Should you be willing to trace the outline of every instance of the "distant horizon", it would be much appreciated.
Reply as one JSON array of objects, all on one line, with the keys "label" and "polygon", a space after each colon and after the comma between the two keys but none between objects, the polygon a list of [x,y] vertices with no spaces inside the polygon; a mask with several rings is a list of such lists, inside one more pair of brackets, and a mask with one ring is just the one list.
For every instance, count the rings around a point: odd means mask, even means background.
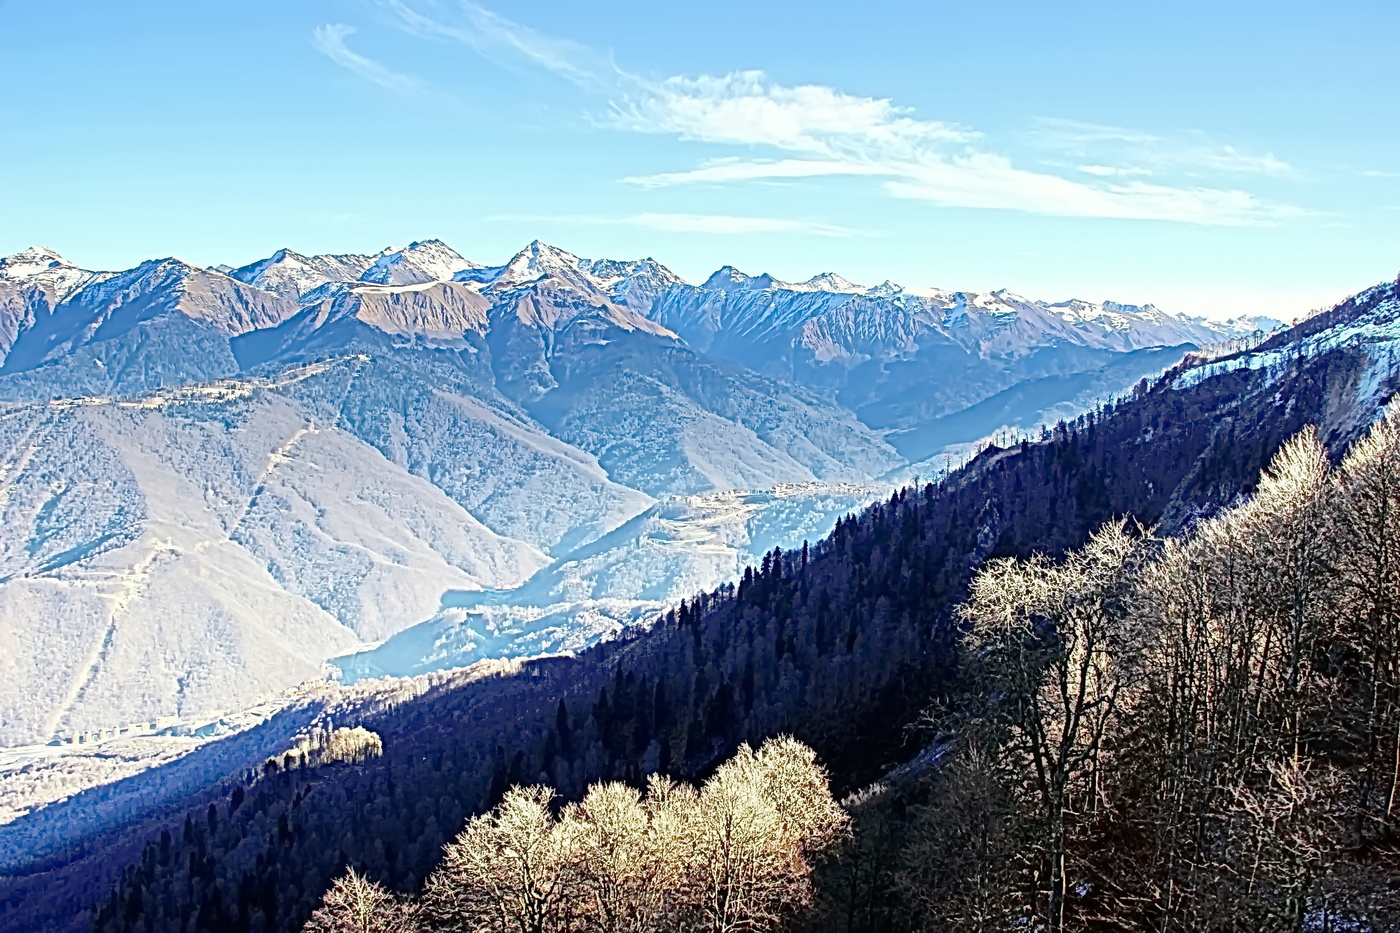
[{"label": "distant horizon", "polygon": [[63,0],[61,29],[52,2],[5,0],[0,14],[0,115],[13,141],[0,152],[0,255],[37,243],[59,243],[89,264],[118,268],[170,251],[200,265],[252,260],[275,238],[312,253],[358,252],[432,233],[468,256],[493,257],[537,236],[585,256],[659,255],[690,281],[728,262],[793,281],[830,269],[856,281],[1052,296],[1112,296],[1193,316],[1267,315],[1292,320],[1400,271],[1400,142],[1391,74],[1400,5],[1354,0],[1336,3],[1182,0],[1169,10],[1094,0],[1070,6],[1015,1],[1000,6],[873,0],[856,12],[840,3],[743,2],[640,7],[632,0],[603,0],[583,6],[558,0],[247,0],[236,9],[166,0]]},{"label": "distant horizon", "polygon": [[1228,309],[1223,313],[1210,314],[1172,307],[1157,301],[1110,295],[1098,297],[1081,294],[1059,296],[1035,294],[1007,286],[976,288],[905,282],[886,277],[874,282],[856,280],[839,269],[821,269],[798,278],[787,277],[731,260],[698,275],[683,274],[673,264],[655,255],[631,256],[586,255],[537,236],[496,263],[461,251],[444,237],[431,236],[394,243],[376,249],[358,250],[308,250],[289,245],[280,246],[255,258],[235,263],[223,259],[207,263],[189,259],[173,252],[145,257],[121,266],[104,266],[85,263],[50,243],[36,243],[0,254],[0,258],[8,258],[32,249],[48,250],[77,267],[92,272],[120,272],[135,268],[143,263],[170,259],[213,271],[223,266],[236,270],[270,258],[284,249],[302,256],[339,255],[375,256],[410,248],[417,244],[433,242],[442,243],[466,259],[489,268],[503,266],[532,243],[538,242],[583,259],[608,259],[622,261],[654,261],[680,277],[685,284],[700,287],[713,275],[728,267],[754,279],[768,276],[782,284],[804,284],[823,275],[835,275],[866,291],[889,282],[914,295],[927,296],[937,292],[982,295],[1004,292],[1054,306],[1073,301],[1084,301],[1098,304],[1111,303],[1138,308],[1152,307],[1170,314],[1221,322],[1239,318],[1271,318],[1290,326],[1314,313],[1334,306],[1377,283],[1361,285],[1330,301],[1287,316],[1282,313]]}]

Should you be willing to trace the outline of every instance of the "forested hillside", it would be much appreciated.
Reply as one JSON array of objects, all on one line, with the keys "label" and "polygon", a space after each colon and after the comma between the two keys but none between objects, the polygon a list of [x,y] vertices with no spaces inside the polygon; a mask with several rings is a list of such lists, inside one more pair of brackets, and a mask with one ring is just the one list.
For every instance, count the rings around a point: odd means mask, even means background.
[{"label": "forested hillside", "polygon": [[1165,541],[1129,522],[1108,523],[1085,545],[1062,558],[994,559],[976,575],[964,611],[963,696],[930,712],[941,753],[937,768],[871,791],[853,807],[858,838],[827,875],[825,910],[813,919],[819,928],[849,930],[1392,930],[1400,927],[1400,423],[1384,420],[1334,468],[1312,429],[1305,429],[1278,454],[1250,500]]},{"label": "forested hillside", "polygon": [[[226,798],[200,800],[166,826],[150,826],[146,852],[130,866],[96,838],[69,864],[49,864],[7,881],[2,893],[7,929],[62,929],[96,921],[100,930],[295,930],[347,864],[399,892],[415,892],[466,818],[494,806],[511,784],[546,783],[577,800],[594,781],[619,779],[638,787],[655,770],[683,778],[703,776],[741,745],[786,732],[809,744],[827,765],[838,794],[853,792],[905,762],[917,773],[935,734],[914,729],[931,707],[956,703],[968,686],[959,648],[962,604],[976,568],[990,558],[1056,554],[1081,546],[1105,523],[1127,516],[1163,532],[1181,531],[1252,490],[1260,472],[1286,439],[1312,424],[1338,453],[1366,426],[1390,385],[1356,393],[1374,361],[1365,347],[1342,345],[1318,353],[1278,356],[1268,368],[1227,367],[1183,382],[1175,372],[1116,407],[1061,426],[1040,442],[991,450],[941,484],[906,490],[839,525],[828,539],[796,552],[772,553],[738,584],[697,597],[641,633],[573,657],[529,662],[520,674],[430,694],[357,723],[379,736],[383,754],[323,765],[297,756],[270,762]],[[840,907],[821,915],[845,929],[895,927],[885,876],[843,857],[825,889]],[[906,806],[870,804],[873,826]]]}]

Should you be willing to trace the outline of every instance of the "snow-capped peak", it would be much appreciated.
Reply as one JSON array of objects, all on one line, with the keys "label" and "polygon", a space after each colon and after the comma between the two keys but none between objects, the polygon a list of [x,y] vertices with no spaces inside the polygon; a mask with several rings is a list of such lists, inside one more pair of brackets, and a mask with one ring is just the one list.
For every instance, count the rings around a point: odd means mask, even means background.
[{"label": "snow-capped peak", "polygon": [[435,281],[450,281],[456,274],[469,270],[482,268],[481,264],[467,260],[440,240],[433,239],[414,242],[403,248],[388,248],[380,254],[360,277],[363,281],[389,285],[409,285]]},{"label": "snow-capped peak", "polygon": [[673,287],[686,285],[682,278],[651,257],[640,260],[621,261],[606,259],[597,260],[579,259],[579,266],[610,299],[645,315],[658,298]]},{"label": "snow-capped peak", "polygon": [[795,292],[814,292],[844,294],[861,294],[865,289],[832,272],[822,272],[802,282],[791,282],[780,280],[767,273],[756,276],[750,276],[730,265],[726,265],[712,274],[704,283],[703,288],[728,292],[735,291],[757,291],[771,289]]},{"label": "snow-capped peak", "polygon": [[579,268],[586,272],[602,287],[610,288],[623,282],[645,282],[653,288],[663,288],[685,283],[681,277],[651,257],[640,260],[579,259]]},{"label": "snow-capped peak", "polygon": [[725,265],[710,276],[705,282],[702,287],[706,289],[727,291],[761,290],[773,287],[775,281],[772,276],[766,273],[758,276],[750,276],[730,265]]},{"label": "snow-capped peak", "polygon": [[492,284],[495,289],[504,289],[524,285],[549,277],[561,278],[577,286],[581,285],[590,289],[597,289],[597,284],[582,271],[579,258],[571,253],[536,239],[510,259],[495,278]]},{"label": "snow-capped peak", "polygon": [[838,274],[831,272],[824,272],[813,276],[806,281],[797,283],[775,282],[775,286],[792,291],[803,291],[858,294],[866,290],[862,287],[853,283]]},{"label": "snow-capped peak", "polygon": [[229,276],[291,299],[297,299],[327,283],[357,280],[374,261],[375,257],[353,254],[307,256],[283,247],[267,258],[227,272]]},{"label": "snow-capped peak", "polygon": [[17,285],[36,285],[52,294],[55,301],[60,301],[76,290],[96,279],[102,274],[79,268],[50,247],[34,246],[0,259],[0,282],[8,282]]},{"label": "snow-capped peak", "polygon": [[33,246],[0,259],[0,275],[15,278],[31,275],[56,267],[77,267],[51,248],[43,246]]},{"label": "snow-capped peak", "polygon": [[904,287],[887,279],[880,284],[869,288],[864,291],[864,296],[875,298],[889,298],[897,296],[905,291]]}]

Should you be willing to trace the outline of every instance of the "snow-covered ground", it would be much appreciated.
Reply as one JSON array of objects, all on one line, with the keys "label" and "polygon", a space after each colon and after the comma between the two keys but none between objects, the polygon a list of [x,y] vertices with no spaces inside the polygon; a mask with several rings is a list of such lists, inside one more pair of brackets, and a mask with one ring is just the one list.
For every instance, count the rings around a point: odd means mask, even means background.
[{"label": "snow-covered ground", "polygon": [[516,590],[505,592],[465,591],[444,593],[444,606],[435,616],[380,643],[332,660],[349,684],[366,677],[404,676],[470,664],[479,659],[577,651],[632,625],[648,622],[684,598],[737,580],[745,567],[758,563],[773,548],[793,549],[826,536],[838,519],[890,493],[893,487],[883,483],[853,484],[799,483],[755,491],[734,490],[668,498],[602,538],[564,556]]},{"label": "snow-covered ground", "polygon": [[212,717],[203,717],[187,721],[170,718],[158,723],[115,726],[53,744],[0,747],[0,825],[9,823],[31,811],[66,799],[92,787],[116,782],[183,757],[208,742],[258,726],[307,694],[305,689],[293,687],[278,696],[266,696],[252,706]]}]

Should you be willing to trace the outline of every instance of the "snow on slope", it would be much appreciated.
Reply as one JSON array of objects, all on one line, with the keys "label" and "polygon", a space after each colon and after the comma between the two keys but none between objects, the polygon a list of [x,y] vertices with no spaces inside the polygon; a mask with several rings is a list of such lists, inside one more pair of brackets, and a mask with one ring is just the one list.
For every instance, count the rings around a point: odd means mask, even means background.
[{"label": "snow on slope", "polygon": [[21,332],[31,328],[52,313],[54,306],[82,287],[102,280],[111,274],[81,269],[48,247],[33,247],[0,259],[0,364],[4,363],[6,357]]},{"label": "snow on slope", "polygon": [[225,377],[239,371],[228,342],[240,334],[276,326],[296,311],[295,303],[217,272],[201,269],[174,259],[148,261],[131,270],[92,280],[46,312],[31,314],[29,325],[19,331],[0,369],[0,398],[41,398],[110,393],[139,393],[161,387]]},{"label": "snow on slope", "polygon": [[649,621],[684,597],[730,582],[774,547],[795,548],[826,536],[839,518],[889,493],[889,487],[878,484],[807,484],[782,484],[766,491],[735,491],[671,497],[606,536],[562,558],[519,589],[508,593],[454,593],[443,597],[446,607],[427,621],[387,640],[384,644],[334,660],[346,682],[387,675],[402,676],[473,663],[481,659],[579,650],[628,626]]},{"label": "snow on slope", "polygon": [[328,254],[308,256],[283,248],[269,257],[230,271],[230,277],[295,300],[328,283],[361,281],[385,285],[410,285],[449,280],[458,273],[481,268],[479,264],[468,261],[438,239],[411,243],[408,247],[388,247],[373,255],[347,254]]},{"label": "snow on slope", "polygon": [[0,259],[0,283],[17,287],[31,286],[44,290],[53,303],[61,302],[76,290],[110,275],[79,268],[48,247],[36,246]]},{"label": "snow on slope", "polygon": [[439,240],[434,239],[412,243],[403,249],[390,248],[383,251],[360,277],[363,281],[389,285],[410,285],[449,280],[459,273],[484,268],[479,264],[466,259]]},{"label": "snow on slope", "polygon": [[0,420],[0,503],[5,527],[0,549],[0,743],[43,740],[56,732],[218,708],[316,676],[325,658],[358,642],[384,637],[433,613],[444,590],[515,587],[547,561],[537,549],[491,532],[429,482],[404,472],[371,447],[329,424],[311,423],[293,401],[262,384],[236,384],[161,394],[130,402],[9,406]]},{"label": "snow on slope", "polygon": [[1367,364],[1356,386],[1356,409],[1363,424],[1400,389],[1400,379],[1396,362],[1400,355],[1400,278],[1360,292],[1329,310],[1321,312],[1255,346],[1238,351],[1198,357],[1173,380],[1173,388],[1185,388],[1221,373],[1238,369],[1277,370],[1296,365],[1299,357],[1313,357],[1339,348],[1350,347],[1362,350],[1366,355]]},{"label": "snow on slope", "polygon": [[[597,279],[585,269],[585,262],[572,254],[536,240],[518,253],[493,276],[485,288],[497,301],[514,307],[515,315],[521,323],[540,329],[559,331],[575,323],[596,321],[598,326],[608,326],[670,338],[676,336],[652,319],[612,300],[609,292],[622,286],[623,278]],[[588,268],[604,268],[599,264],[587,263]],[[647,275],[658,275],[651,269],[646,269]]]},{"label": "snow on slope", "polygon": [[652,258],[633,261],[599,260],[579,260],[579,268],[592,278],[597,286],[614,301],[645,315],[657,297],[673,286],[685,284],[683,279]]},{"label": "snow on slope", "polygon": [[[713,274],[701,288],[675,287],[652,304],[651,315],[700,348],[713,349],[741,363],[765,359],[856,365],[870,359],[896,359],[925,347],[954,346],[981,356],[1020,356],[1040,348],[1064,343],[1123,352],[1147,347],[1213,343],[1242,336],[1241,323],[1219,324],[1168,314],[1150,305],[1140,307],[1108,302],[1098,304],[1076,300],[1050,304],[1002,290],[984,294],[935,290],[920,295],[889,283],[862,291],[830,273],[796,285],[780,282],[767,275],[751,277],[727,266]],[[807,351],[807,359],[792,356],[799,346]]]},{"label": "snow on slope", "polygon": [[[795,284],[725,268],[696,289],[653,260],[586,260],[536,240],[501,266],[481,266],[432,239],[367,255],[306,256],[288,250],[227,273],[161,259],[118,274],[88,273],[39,248],[0,263],[0,397],[51,400],[0,411],[0,509],[13,509],[0,532],[0,648],[13,695],[0,688],[0,718],[30,738],[85,723],[228,705],[254,687],[285,686],[316,672],[325,656],[387,637],[405,671],[482,656],[575,647],[653,613],[664,601],[734,576],[762,541],[795,543],[858,501],[856,493],[782,494],[765,490],[866,484],[907,464],[959,411],[971,413],[955,430],[988,433],[1007,420],[1015,389],[1095,372],[1063,390],[1077,404],[1091,384],[1115,392],[1127,350],[1174,340],[1203,343],[1215,330],[1153,309],[878,286],[867,290],[829,272]],[[76,670],[74,683],[40,684],[40,670]],[[443,595],[516,588],[509,598],[461,596],[444,608]],[[65,621],[51,639],[27,620],[56,615]],[[144,651],[159,659],[119,687]]]},{"label": "snow on slope", "polygon": [[358,280],[375,263],[375,257],[351,254],[305,256],[286,248],[278,250],[270,257],[227,272],[231,277],[293,300],[326,283]]},{"label": "snow on slope", "polygon": [[835,273],[829,272],[820,273],[803,282],[785,282],[765,273],[758,276],[750,276],[731,266],[727,265],[711,274],[702,287],[708,290],[718,290],[723,292],[774,290],[794,292],[824,292],[842,294],[858,294],[867,291]]}]

